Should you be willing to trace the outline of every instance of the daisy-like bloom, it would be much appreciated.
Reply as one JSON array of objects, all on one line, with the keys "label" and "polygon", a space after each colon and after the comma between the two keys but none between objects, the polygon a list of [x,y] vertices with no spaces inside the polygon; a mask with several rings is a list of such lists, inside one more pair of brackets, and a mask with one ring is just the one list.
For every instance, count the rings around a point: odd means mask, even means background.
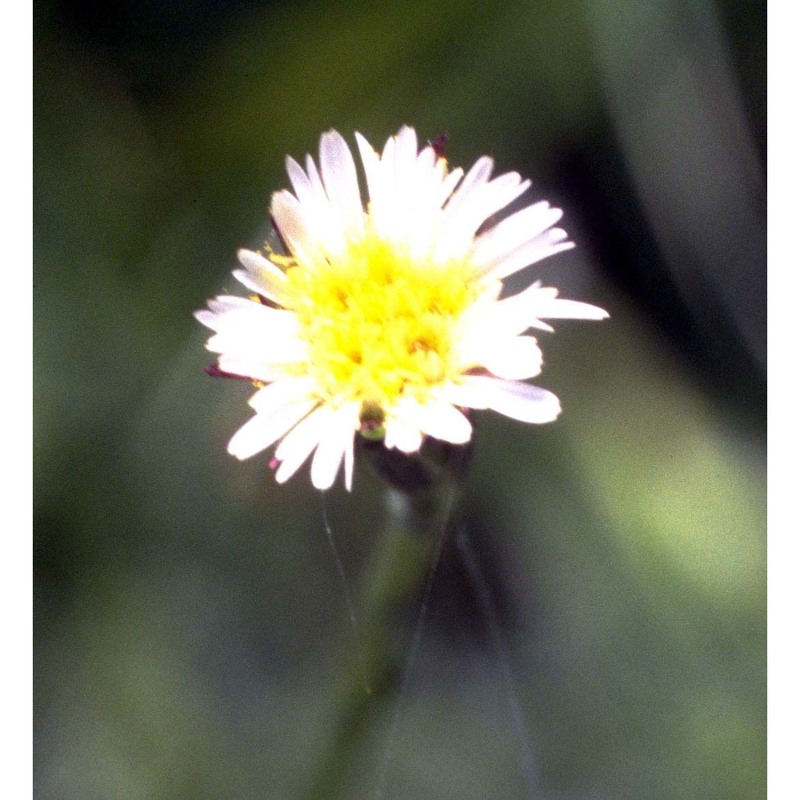
[{"label": "daisy-like bloom", "polygon": [[304,169],[291,157],[285,162],[293,190],[274,193],[269,211],[287,253],[240,251],[238,257],[244,269],[232,273],[253,294],[248,297],[224,295],[210,301],[196,319],[214,331],[206,347],[219,355],[216,374],[246,378],[260,387],[248,402],[256,414],[232,437],[227,451],[243,460],[278,442],[273,462],[278,483],[289,479],[314,451],[310,476],[316,489],[329,489],[344,462],[345,485],[352,486],[354,436],[358,433],[409,454],[418,451],[426,435],[459,445],[469,440],[473,429],[465,409],[491,409],[526,423],[552,422],[560,413],[559,399],[549,391],[523,382],[541,373],[542,353],[529,328],[551,331],[547,318],[604,319],[608,314],[590,304],[557,298],[558,290],[535,283],[517,295],[500,299],[503,278],[573,245],[565,231],[554,226],[563,213],[541,201],[494,222],[494,217],[527,190],[530,184],[513,171],[491,179],[493,159],[482,156],[466,174],[459,167],[451,171],[432,145],[419,149],[415,130],[404,126],[378,154],[361,135],[356,134],[369,200],[363,207],[355,160],[343,137],[334,130],[321,136],[319,166],[307,155]]}]

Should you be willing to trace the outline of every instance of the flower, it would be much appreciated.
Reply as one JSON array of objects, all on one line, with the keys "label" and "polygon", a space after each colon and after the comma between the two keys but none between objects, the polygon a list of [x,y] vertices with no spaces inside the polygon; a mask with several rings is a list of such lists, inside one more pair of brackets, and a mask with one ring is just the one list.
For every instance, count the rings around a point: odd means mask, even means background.
[{"label": "flower", "polygon": [[274,193],[269,211],[287,253],[238,251],[243,269],[232,273],[253,294],[249,297],[220,295],[195,317],[214,332],[206,347],[220,356],[214,373],[249,379],[259,387],[248,403],[256,413],[232,437],[227,451],[242,460],[275,444],[276,481],[287,481],[314,451],[310,476],[316,489],[329,489],[344,462],[345,485],[352,486],[354,437],[358,433],[409,454],[418,451],[426,435],[459,445],[470,440],[472,429],[467,409],[491,409],[522,422],[547,423],[559,416],[561,403],[553,393],[523,381],[541,373],[542,355],[536,338],[526,333],[530,328],[553,331],[544,320],[557,318],[604,319],[608,313],[592,305],[558,298],[556,289],[534,284],[517,295],[500,299],[503,279],[531,264],[574,246],[563,229],[553,227],[563,213],[546,202],[537,202],[494,223],[493,218],[527,190],[531,183],[513,172],[490,179],[494,161],[482,156],[466,174],[460,168],[450,170],[435,146],[418,147],[415,130],[404,126],[379,155],[359,133],[356,137],[370,200],[363,207],[355,161],[342,135],[332,130],[321,136],[319,166],[307,155],[304,169],[290,156],[285,165],[294,190]]}]

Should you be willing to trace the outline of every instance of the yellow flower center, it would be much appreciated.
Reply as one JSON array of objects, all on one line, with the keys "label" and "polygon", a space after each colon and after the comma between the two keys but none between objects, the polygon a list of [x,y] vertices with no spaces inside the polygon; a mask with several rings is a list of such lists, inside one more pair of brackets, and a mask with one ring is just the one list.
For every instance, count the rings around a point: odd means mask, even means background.
[{"label": "yellow flower center", "polygon": [[369,227],[362,239],[351,242],[345,255],[323,265],[296,264],[286,270],[292,301],[290,305],[301,325],[301,334],[310,346],[310,370],[325,401],[336,403],[352,400],[362,402],[362,409],[385,409],[404,396],[422,402],[430,395],[431,389],[458,376],[463,369],[457,358],[458,319],[477,297],[480,288],[469,265],[461,261],[434,263],[412,259],[406,248],[382,240]]}]

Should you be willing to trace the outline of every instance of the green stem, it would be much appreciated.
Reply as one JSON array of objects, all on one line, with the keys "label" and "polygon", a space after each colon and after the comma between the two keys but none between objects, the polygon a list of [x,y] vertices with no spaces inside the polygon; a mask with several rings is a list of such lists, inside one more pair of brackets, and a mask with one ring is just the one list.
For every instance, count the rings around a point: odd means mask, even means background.
[{"label": "green stem", "polygon": [[[400,668],[408,654],[410,637],[406,630],[401,637],[396,635],[398,611],[416,604],[430,574],[448,528],[463,470],[437,469],[434,480],[424,481],[425,489],[415,480],[415,488],[398,488],[398,482],[387,489],[387,516],[385,532],[369,566],[358,604],[361,622],[360,643],[363,659],[353,659],[338,681],[333,693],[333,704],[329,712],[332,723],[328,745],[315,772],[315,779],[305,796],[306,800],[331,800],[345,797],[348,784],[370,730],[397,685]],[[456,457],[460,463],[468,453],[461,449]],[[420,463],[420,469],[431,466]]]}]

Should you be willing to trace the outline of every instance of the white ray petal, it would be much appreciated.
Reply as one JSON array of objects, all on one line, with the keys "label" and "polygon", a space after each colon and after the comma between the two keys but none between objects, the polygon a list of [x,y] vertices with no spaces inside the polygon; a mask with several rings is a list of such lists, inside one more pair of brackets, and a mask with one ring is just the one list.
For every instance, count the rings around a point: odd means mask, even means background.
[{"label": "white ray petal", "polygon": [[299,323],[294,313],[286,310],[274,309],[245,298],[245,304],[234,307],[228,307],[221,311],[217,310],[224,305],[216,301],[209,301],[210,310],[197,318],[209,327],[219,333],[227,334],[231,336],[240,335],[244,341],[276,336],[295,336],[299,330]]},{"label": "white ray petal", "polygon": [[518,336],[508,340],[503,341],[490,352],[483,361],[483,365],[497,377],[512,380],[522,380],[534,377],[541,372],[543,357],[537,341],[533,336]]},{"label": "white ray petal", "polygon": [[561,412],[560,401],[556,395],[544,389],[521,382],[503,382],[495,385],[492,391],[493,395],[489,407],[507,416],[524,422],[535,423],[547,423],[556,419]]},{"label": "white ray petal", "polygon": [[253,306],[253,302],[250,298],[232,295],[220,295],[208,301],[208,307],[214,314],[218,318],[230,311],[237,311],[243,309],[251,309]]},{"label": "white ray petal", "polygon": [[402,229],[408,229],[403,223],[413,212],[415,204],[424,203],[419,191],[419,184],[417,180],[417,140],[415,131],[408,127],[402,127],[395,138],[396,142],[394,160],[394,166],[395,180],[394,187],[396,207],[403,219],[397,221]]},{"label": "white ray petal", "polygon": [[307,160],[308,175],[304,172],[298,163],[287,157],[286,168],[295,189],[297,198],[300,204],[307,229],[312,229],[319,244],[329,255],[340,255],[345,248],[345,227],[342,220],[341,210],[334,208],[325,190],[313,159],[309,156]]},{"label": "white ray petal", "polygon": [[396,173],[404,177],[412,170],[418,154],[417,139],[416,133],[414,129],[408,126],[403,126],[395,137],[396,141],[395,158],[395,169]]},{"label": "white ray petal", "polygon": [[562,217],[563,213],[560,208],[551,208],[545,200],[514,213],[477,238],[472,252],[471,261],[477,265],[491,264],[508,255],[518,248],[534,240]]},{"label": "white ray petal", "polygon": [[381,163],[391,167],[392,174],[394,171],[394,161],[396,145],[396,137],[393,136],[388,138],[381,155]]},{"label": "white ray petal", "polygon": [[270,210],[276,226],[281,236],[293,254],[307,265],[320,260],[322,256],[320,246],[319,227],[313,224],[313,209],[302,205],[295,196],[286,190],[273,193]]},{"label": "white ray petal", "polygon": [[385,446],[389,449],[396,449],[408,454],[416,452],[421,448],[423,438],[422,434],[418,428],[404,420],[395,418],[390,418],[386,420],[385,426],[386,432],[384,442]]},{"label": "white ray petal", "polygon": [[569,241],[564,241],[567,237],[566,232],[558,228],[552,228],[531,241],[527,242],[511,252],[497,258],[483,267],[483,271],[486,276],[503,279],[527,267],[557,253],[574,248],[575,244]]},{"label": "white ray petal", "polygon": [[207,309],[202,309],[194,312],[194,317],[202,324],[214,330],[218,316],[217,314]]},{"label": "white ray petal", "polygon": [[404,403],[398,403],[393,415],[409,426],[433,437],[456,444],[461,444],[470,440],[472,432],[472,426],[465,416],[448,402],[436,401],[431,401],[423,405],[410,401]]},{"label": "white ray petal", "polygon": [[231,272],[236,279],[251,291],[281,306],[286,306],[288,299],[288,292],[282,290],[276,282],[272,282],[267,279],[265,275],[254,276],[252,272],[236,269]]},{"label": "white ray petal", "polygon": [[267,448],[284,435],[317,406],[318,400],[311,398],[303,398],[276,409],[268,415],[264,414],[256,414],[237,431],[228,444],[228,452],[239,459],[244,460]]},{"label": "white ray petal", "polygon": [[560,413],[560,403],[556,395],[544,389],[522,382],[504,380],[481,376],[465,376],[463,383],[448,390],[447,397],[456,404],[472,408],[490,408],[511,418],[530,423],[544,423],[554,421]]},{"label": "white ray petal", "polygon": [[280,407],[301,398],[314,396],[317,385],[316,381],[307,375],[298,377],[285,377],[259,389],[250,399],[248,403],[257,413],[268,414]]},{"label": "white ray petal", "polygon": [[297,198],[302,203],[310,201],[314,192],[314,187],[303,169],[297,161],[292,156],[287,156],[285,160],[285,167]]},{"label": "white ray petal", "polygon": [[454,405],[459,407],[482,410],[489,408],[489,397],[485,391],[484,378],[477,376],[465,376],[460,382],[449,385],[441,390],[443,398]]},{"label": "white ray petal", "polygon": [[233,271],[234,276],[248,288],[277,303],[283,305],[287,296],[288,283],[285,273],[266,258],[255,252],[241,248],[237,254],[238,261],[245,267],[246,271],[238,270]]},{"label": "white ray petal", "polygon": [[285,166],[297,198],[302,205],[318,210],[322,207],[329,205],[328,198],[320,182],[312,181],[297,161],[288,155]]},{"label": "white ray petal", "polygon": [[465,201],[465,210],[467,219],[471,222],[476,218],[481,223],[494,214],[508,205],[527,190],[530,186],[530,180],[523,180],[516,171],[498,176],[483,186],[477,187],[472,196]]},{"label": "white ray petal", "polygon": [[[352,450],[353,440],[358,423],[358,403],[349,403],[336,410],[330,420],[327,430],[323,433],[313,459],[311,469],[311,477],[312,483],[318,490],[327,490],[334,482],[342,461],[347,459],[348,450]],[[346,476],[345,483],[349,481]]]},{"label": "white ray petal", "polygon": [[494,305],[486,315],[488,325],[506,326],[519,332],[531,327],[552,332],[553,328],[542,320],[546,319],[566,319],[603,320],[609,316],[605,310],[596,306],[578,301],[557,298],[558,290],[553,287],[542,287],[538,281],[527,289],[518,294],[500,301]]},{"label": "white ray petal", "polygon": [[276,472],[275,476],[277,483],[283,483],[291,477],[319,444],[330,421],[334,412],[330,406],[320,406],[300,422],[285,436],[276,449],[275,456],[281,463]]},{"label": "white ray petal", "polygon": [[491,174],[494,164],[493,159],[487,156],[479,158],[468,172],[456,190],[451,196],[446,208],[449,213],[455,213],[460,205],[466,201],[477,188],[485,184]]},{"label": "white ray petal", "polygon": [[475,187],[467,199],[457,205],[449,204],[445,209],[440,232],[440,239],[435,256],[444,260],[451,258],[460,258],[466,255],[473,247],[475,233],[484,222],[495,213],[508,205],[530,187],[530,181],[521,181],[518,173],[507,173],[496,178],[490,182]]},{"label": "white ray petal", "polygon": [[447,199],[451,196],[454,191],[456,186],[464,175],[463,169],[459,167],[447,173],[441,185],[437,199],[437,206],[442,207]]},{"label": "white ray petal", "polygon": [[230,296],[222,295],[208,301],[208,308],[200,310],[194,313],[195,318],[204,325],[209,328],[216,331],[226,324],[225,321],[230,313],[243,309],[248,309],[253,305],[253,301],[248,298],[237,296]]},{"label": "white ray petal", "polygon": [[319,171],[313,158],[309,155],[307,155],[305,160],[306,172],[310,182],[313,187],[314,191],[321,199],[328,200]]},{"label": "white ray petal", "polygon": [[426,145],[418,154],[416,160],[416,173],[419,178],[424,179],[429,177],[435,177],[435,166],[437,157],[432,147]]},{"label": "white ray petal", "polygon": [[[609,317],[608,312],[601,308],[584,302],[556,297],[558,290],[552,287],[534,287],[525,291],[531,295],[531,302],[530,307],[532,315],[538,319],[569,319],[602,320]],[[546,291],[551,288],[551,292]]]},{"label": "white ray petal", "polygon": [[460,348],[465,365],[479,363],[487,349],[522,333],[531,326],[531,313],[524,300],[519,299],[524,292],[510,298],[476,304],[465,313],[461,321],[461,334],[462,340]]},{"label": "white ray petal", "polygon": [[428,403],[422,407],[422,412],[418,418],[420,423],[420,430],[438,439],[456,444],[463,444],[470,440],[472,433],[472,425],[462,412],[445,402]]},{"label": "white ray petal", "polygon": [[374,202],[376,198],[381,197],[381,181],[380,158],[366,139],[360,133],[356,133],[355,136],[366,177],[368,193],[370,202]]},{"label": "white ray petal", "polygon": [[320,146],[320,166],[323,182],[332,207],[339,215],[346,230],[361,232],[363,225],[363,212],[355,163],[351,152],[344,138],[334,129],[322,135]]},{"label": "white ray petal", "polygon": [[417,221],[420,215],[420,206],[425,207],[425,196],[421,192],[417,162],[417,139],[415,130],[405,125],[395,137],[394,160],[394,177],[392,193],[393,218],[391,222],[394,241],[411,241],[417,234]]},{"label": "white ray petal", "polygon": [[229,374],[263,382],[273,382],[287,377],[286,366],[262,361],[255,359],[240,358],[225,354],[220,354],[218,358],[218,365],[220,370]]},{"label": "white ray petal", "polygon": [[234,357],[240,360],[251,360],[260,361],[267,365],[274,365],[296,363],[302,363],[308,360],[308,343],[296,337],[277,335],[266,339],[259,337],[251,337],[245,338],[238,334],[219,333],[211,337],[206,344],[206,348],[210,351]]},{"label": "white ray petal", "polygon": [[344,455],[344,474],[345,486],[348,492],[352,491],[352,487],[354,466],[354,442],[355,434],[348,439]]},{"label": "white ray petal", "polygon": [[370,212],[378,231],[385,236],[389,234],[396,219],[395,210],[397,206],[395,168],[394,170],[396,144],[395,137],[389,137],[380,158],[379,180],[380,190],[379,194],[373,198],[370,208]]}]

